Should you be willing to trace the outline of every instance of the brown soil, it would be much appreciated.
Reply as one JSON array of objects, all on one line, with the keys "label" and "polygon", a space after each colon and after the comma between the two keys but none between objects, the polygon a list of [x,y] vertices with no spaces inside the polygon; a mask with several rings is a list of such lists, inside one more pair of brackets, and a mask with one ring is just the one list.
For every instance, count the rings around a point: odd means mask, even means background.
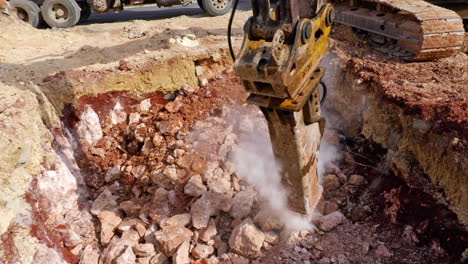
[{"label": "brown soil", "polygon": [[460,52],[451,57],[429,62],[404,62],[371,49],[361,40],[354,36],[348,27],[342,26],[335,26],[333,37],[337,40],[332,47],[336,51],[348,57],[348,69],[362,79],[362,81],[370,84],[384,99],[401,106],[405,114],[416,116],[424,120],[432,120],[434,124],[433,130],[440,133],[449,130],[458,131],[466,146],[468,123],[468,84],[468,55]]}]

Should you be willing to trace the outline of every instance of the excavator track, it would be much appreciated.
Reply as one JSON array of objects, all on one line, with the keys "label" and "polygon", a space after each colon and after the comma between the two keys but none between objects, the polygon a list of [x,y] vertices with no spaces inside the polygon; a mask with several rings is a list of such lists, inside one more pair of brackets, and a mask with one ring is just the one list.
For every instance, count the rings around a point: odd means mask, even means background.
[{"label": "excavator track", "polygon": [[368,33],[374,43],[379,45],[378,49],[390,54],[406,60],[419,61],[431,60],[450,56],[462,48],[465,31],[462,18],[455,12],[421,0],[367,0],[365,1],[339,1],[335,3],[335,8],[337,13],[335,21],[339,23],[351,26],[355,30]]}]

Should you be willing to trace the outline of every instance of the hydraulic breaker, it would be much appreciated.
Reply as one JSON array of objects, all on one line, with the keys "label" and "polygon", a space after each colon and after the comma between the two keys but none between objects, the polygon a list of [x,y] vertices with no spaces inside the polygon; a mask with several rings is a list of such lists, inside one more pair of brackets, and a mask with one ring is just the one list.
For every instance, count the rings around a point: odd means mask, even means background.
[{"label": "hydraulic breaker", "polygon": [[319,84],[324,74],[324,69],[319,65],[327,51],[329,42],[328,38],[334,16],[333,7],[324,1],[280,0],[276,8],[271,10],[269,0],[252,0],[253,16],[249,18],[244,27],[244,38],[242,46],[235,62],[235,69],[249,94],[248,102],[259,106],[267,120],[274,153],[282,168],[282,182],[289,194],[288,201],[291,209],[304,214],[311,214],[321,197],[322,188],[319,184],[317,164],[319,147],[325,123],[320,114]]}]

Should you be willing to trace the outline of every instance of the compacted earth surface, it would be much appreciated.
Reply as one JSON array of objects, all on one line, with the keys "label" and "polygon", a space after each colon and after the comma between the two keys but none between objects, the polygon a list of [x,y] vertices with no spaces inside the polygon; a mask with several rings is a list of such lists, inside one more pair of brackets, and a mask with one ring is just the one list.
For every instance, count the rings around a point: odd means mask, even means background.
[{"label": "compacted earth surface", "polygon": [[[157,21],[137,21],[114,24],[89,25],[63,30],[35,30],[10,16],[0,14],[0,144],[4,150],[0,157],[0,263],[81,263],[86,264],[187,263],[463,263],[468,257],[466,223],[466,176],[445,180],[446,175],[425,165],[424,145],[430,143],[436,154],[444,143],[444,155],[454,159],[431,162],[442,168],[444,162],[466,171],[468,56],[462,52],[435,62],[405,63],[371,50],[365,41],[357,39],[345,28],[335,27],[330,54],[323,65],[327,68],[328,100],[324,107],[327,125],[322,142],[319,167],[323,196],[313,216],[306,219],[286,209],[278,176],[280,169],[271,152],[266,122],[258,108],[244,103],[247,96],[227,56],[225,29],[228,17],[179,17]],[[242,26],[249,13],[241,10],[235,26],[235,44],[240,45]],[[338,85],[355,89],[353,93],[366,95],[356,101],[354,95],[342,93]],[[373,110],[375,99],[378,106],[389,105],[383,113]],[[407,129],[405,118],[420,120]],[[387,127],[397,134],[378,136]],[[357,113],[345,109],[354,102]],[[422,134],[406,136],[413,128]],[[422,148],[417,151],[403,144]],[[369,117],[373,112],[380,122]]]}]

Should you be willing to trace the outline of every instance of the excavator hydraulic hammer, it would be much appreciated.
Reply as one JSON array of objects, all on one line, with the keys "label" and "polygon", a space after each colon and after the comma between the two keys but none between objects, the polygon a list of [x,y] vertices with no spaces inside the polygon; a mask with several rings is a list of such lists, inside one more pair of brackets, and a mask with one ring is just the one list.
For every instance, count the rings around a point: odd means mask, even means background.
[{"label": "excavator hydraulic hammer", "polygon": [[253,16],[249,18],[244,27],[244,41],[235,63],[235,69],[249,94],[248,102],[259,106],[267,119],[274,153],[282,168],[282,183],[287,188],[289,205],[291,209],[304,214],[311,214],[321,197],[322,188],[319,184],[317,166],[318,152],[325,122],[320,115],[320,107],[319,84],[324,74],[324,70],[319,64],[327,51],[329,42],[328,37],[334,17],[333,7],[322,0],[280,0],[276,8],[271,10],[269,0],[252,0]]}]

